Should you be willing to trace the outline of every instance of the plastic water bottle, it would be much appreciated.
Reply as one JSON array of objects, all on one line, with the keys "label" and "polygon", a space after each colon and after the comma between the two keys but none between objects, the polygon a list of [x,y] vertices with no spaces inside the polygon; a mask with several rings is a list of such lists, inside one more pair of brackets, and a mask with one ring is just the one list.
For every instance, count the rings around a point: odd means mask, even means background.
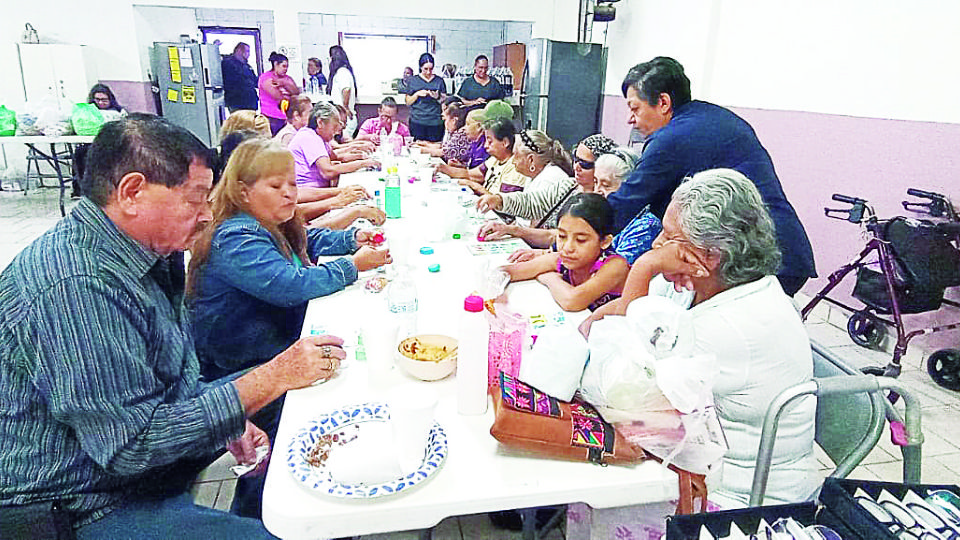
[{"label": "plastic water bottle", "polygon": [[416,334],[417,328],[418,297],[416,284],[412,278],[410,268],[404,268],[399,274],[387,287],[387,301],[389,310],[397,320],[398,325],[397,334],[397,342]]},{"label": "plastic water bottle", "polygon": [[381,156],[387,156],[387,138],[388,134],[385,128],[381,128],[379,134],[379,147]]},{"label": "plastic water bottle", "polygon": [[488,350],[489,330],[482,297],[471,294],[464,301],[464,309],[460,318],[456,383],[458,412],[462,415],[483,415],[487,409],[488,367]]},{"label": "plastic water bottle", "polygon": [[467,187],[461,187],[458,196],[458,204],[465,207],[473,203],[472,191]]},{"label": "plastic water bottle", "polygon": [[401,207],[400,178],[398,173],[396,167],[391,167],[388,171],[386,179],[385,194],[385,212],[388,218],[401,218]]},{"label": "plastic water bottle", "polygon": [[380,189],[376,189],[378,190],[374,190],[374,201],[377,208],[384,211],[384,203],[382,194]]}]

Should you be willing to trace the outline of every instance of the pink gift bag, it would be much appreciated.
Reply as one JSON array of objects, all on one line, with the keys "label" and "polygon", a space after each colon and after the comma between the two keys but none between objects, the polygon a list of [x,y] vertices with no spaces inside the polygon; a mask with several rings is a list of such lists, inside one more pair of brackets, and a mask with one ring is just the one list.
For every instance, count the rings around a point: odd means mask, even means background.
[{"label": "pink gift bag", "polygon": [[496,315],[487,311],[489,327],[488,358],[488,385],[492,386],[499,381],[499,372],[502,371],[515,378],[518,376],[521,363],[521,353],[523,345],[527,322],[526,318],[507,309],[505,305],[496,304]]}]

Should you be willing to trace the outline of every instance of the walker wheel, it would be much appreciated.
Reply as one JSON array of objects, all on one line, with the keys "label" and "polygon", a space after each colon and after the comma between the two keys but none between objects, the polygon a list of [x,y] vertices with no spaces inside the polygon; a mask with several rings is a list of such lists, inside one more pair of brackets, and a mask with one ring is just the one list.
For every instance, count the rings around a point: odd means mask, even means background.
[{"label": "walker wheel", "polygon": [[931,354],[927,362],[927,370],[932,379],[940,386],[951,390],[960,391],[960,350],[954,349],[941,349]]},{"label": "walker wheel", "polygon": [[850,337],[858,345],[867,348],[876,349],[883,340],[886,334],[886,330],[881,321],[875,316],[867,311],[860,311],[851,315],[847,324],[847,330]]}]

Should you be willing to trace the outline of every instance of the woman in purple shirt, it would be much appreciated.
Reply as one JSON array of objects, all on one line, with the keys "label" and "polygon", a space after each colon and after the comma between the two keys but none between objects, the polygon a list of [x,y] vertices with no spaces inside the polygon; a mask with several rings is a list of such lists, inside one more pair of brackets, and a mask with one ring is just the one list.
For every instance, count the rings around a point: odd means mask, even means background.
[{"label": "woman in purple shirt", "polygon": [[294,157],[297,185],[308,187],[325,187],[336,186],[340,175],[356,171],[365,167],[375,166],[376,162],[371,159],[363,159],[347,162],[338,162],[330,143],[340,126],[340,117],[338,111],[331,103],[323,101],[316,104],[310,114],[307,126],[300,129],[290,142],[289,149]]}]

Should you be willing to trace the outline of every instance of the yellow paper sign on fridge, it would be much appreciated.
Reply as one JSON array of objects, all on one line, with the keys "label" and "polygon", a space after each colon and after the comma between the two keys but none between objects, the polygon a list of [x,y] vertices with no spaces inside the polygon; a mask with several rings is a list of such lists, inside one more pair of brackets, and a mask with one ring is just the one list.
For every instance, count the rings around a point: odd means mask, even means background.
[{"label": "yellow paper sign on fridge", "polygon": [[178,91],[174,89],[168,89],[167,97],[170,102],[177,102],[178,100]]},{"label": "yellow paper sign on fridge", "polygon": [[181,73],[178,47],[168,47],[168,55],[172,82],[179,83],[181,82]]},{"label": "yellow paper sign on fridge", "polygon": [[183,86],[181,89],[183,103],[196,103],[195,87],[191,86]]}]

